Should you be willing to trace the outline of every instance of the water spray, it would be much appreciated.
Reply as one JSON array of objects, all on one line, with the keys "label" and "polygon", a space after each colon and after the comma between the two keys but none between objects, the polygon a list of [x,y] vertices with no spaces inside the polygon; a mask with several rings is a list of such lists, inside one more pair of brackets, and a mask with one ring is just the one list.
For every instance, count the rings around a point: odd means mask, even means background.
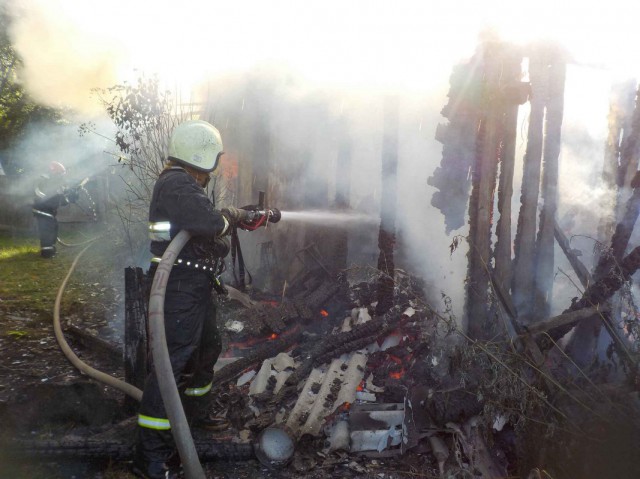
[{"label": "water spray", "polygon": [[354,211],[309,210],[305,211],[283,211],[278,213],[288,222],[299,222],[321,224],[324,226],[347,226],[355,224],[367,224],[374,225],[378,224],[380,220],[378,216],[366,214]]}]

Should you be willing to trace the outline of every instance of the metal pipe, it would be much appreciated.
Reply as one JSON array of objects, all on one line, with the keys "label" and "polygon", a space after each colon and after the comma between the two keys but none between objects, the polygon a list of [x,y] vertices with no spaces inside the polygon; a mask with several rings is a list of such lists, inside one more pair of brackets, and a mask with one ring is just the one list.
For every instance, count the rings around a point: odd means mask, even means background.
[{"label": "metal pipe", "polygon": [[171,425],[171,429],[187,479],[207,479],[202,469],[179,395],[170,360],[166,340],[164,321],[164,304],[166,287],[171,270],[178,255],[191,236],[187,231],[181,230],[174,238],[165,251],[154,275],[149,302],[149,315],[150,345],[161,396]]}]

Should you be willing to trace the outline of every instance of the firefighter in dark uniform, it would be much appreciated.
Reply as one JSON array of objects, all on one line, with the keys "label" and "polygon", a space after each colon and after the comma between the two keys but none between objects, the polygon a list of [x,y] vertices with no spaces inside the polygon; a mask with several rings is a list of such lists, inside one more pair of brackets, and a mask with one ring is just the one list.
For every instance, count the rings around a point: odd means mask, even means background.
[{"label": "firefighter in dark uniform", "polygon": [[[149,213],[152,260],[149,275],[153,275],[160,260],[171,239],[181,230],[187,230],[193,236],[182,250],[173,267],[167,284],[164,309],[167,345],[174,374],[191,427],[226,428],[226,420],[210,416],[209,406],[214,365],[221,351],[215,316],[216,311],[212,294],[223,259],[229,251],[229,243],[226,237],[232,226],[246,218],[248,212],[231,207],[216,211],[204,189],[222,154],[223,146],[219,132],[209,123],[198,120],[191,120],[177,126],[171,135],[168,160],[154,187]],[[138,433],[134,469],[137,474],[152,479],[178,476],[167,463],[175,453],[170,424],[164,408],[155,371],[153,367],[146,381],[138,417]]]},{"label": "firefighter in dark uniform", "polygon": [[42,177],[35,189],[35,196],[32,210],[37,222],[38,231],[40,239],[41,256],[45,258],[50,258],[56,255],[56,245],[58,234],[58,222],[56,216],[59,208],[77,200],[78,194],[77,189],[67,188],[64,183],[65,168],[61,163],[54,161],[49,164],[49,174]]}]

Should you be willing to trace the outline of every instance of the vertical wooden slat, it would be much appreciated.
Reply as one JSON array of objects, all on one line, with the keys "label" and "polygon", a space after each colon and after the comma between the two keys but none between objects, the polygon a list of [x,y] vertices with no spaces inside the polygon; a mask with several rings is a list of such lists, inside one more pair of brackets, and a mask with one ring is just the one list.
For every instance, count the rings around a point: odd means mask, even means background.
[{"label": "vertical wooden slat", "polygon": [[476,153],[472,184],[472,192],[469,207],[469,219],[470,229],[468,238],[469,244],[465,310],[469,335],[474,338],[483,338],[489,333],[485,327],[488,311],[489,272],[491,253],[491,235],[494,192],[496,184],[498,157],[502,119],[502,109],[499,105],[499,84],[502,71],[501,58],[497,44],[485,44],[484,49],[484,78],[483,111],[477,136]]},{"label": "vertical wooden slat", "polygon": [[566,73],[566,64],[559,51],[550,51],[547,58],[548,90],[545,104],[546,110],[545,120],[544,143],[542,162],[543,167],[541,193],[543,204],[540,214],[539,228],[536,245],[536,256],[535,287],[534,292],[535,320],[544,319],[550,315],[550,304],[552,297],[554,270],[554,234],[558,195],[558,184],[559,158],[561,146],[561,132],[564,109],[564,93]]},{"label": "vertical wooden slat", "polygon": [[521,320],[527,322],[532,309],[532,293],[534,285],[535,259],[535,245],[537,225],[536,217],[540,187],[541,166],[543,139],[544,104],[547,89],[546,63],[541,51],[534,49],[531,53],[529,59],[529,70],[532,92],[530,107],[529,124],[526,150],[525,154],[519,213],[514,248],[515,254],[513,264],[512,295],[515,307]]}]

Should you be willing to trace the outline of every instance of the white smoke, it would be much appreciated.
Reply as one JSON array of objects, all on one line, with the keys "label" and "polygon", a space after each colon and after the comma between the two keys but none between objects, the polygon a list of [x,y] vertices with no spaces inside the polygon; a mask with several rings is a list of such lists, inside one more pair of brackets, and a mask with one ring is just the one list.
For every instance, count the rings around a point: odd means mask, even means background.
[{"label": "white smoke", "polygon": [[[464,251],[457,251],[451,260],[441,215],[429,205],[433,190],[425,183],[440,160],[441,147],[433,137],[444,104],[452,65],[473,53],[479,34],[489,28],[504,39],[522,44],[548,38],[565,46],[574,63],[602,66],[605,78],[584,82],[599,75],[593,68],[576,69],[569,77],[563,136],[568,146],[561,155],[561,214],[575,204],[597,206],[599,185],[592,178],[601,166],[602,152],[592,147],[603,144],[609,78],[630,76],[632,66],[640,64],[639,37],[634,8],[621,0],[586,6],[584,2],[547,0],[528,2],[508,0],[433,2],[415,1],[354,1],[240,0],[233,2],[184,0],[180,1],[6,0],[14,15],[11,37],[25,64],[21,77],[33,97],[48,104],[93,112],[97,108],[90,89],[130,80],[140,73],[157,74],[167,86],[189,93],[204,78],[234,78],[248,90],[220,81],[217,85],[216,124],[226,135],[246,127],[249,115],[263,113],[270,134],[279,140],[270,145],[272,156],[298,154],[314,174],[327,175],[331,195],[339,132],[335,119],[346,117],[352,138],[352,205],[379,209],[382,100],[387,92],[400,95],[398,202],[403,236],[421,273],[460,302],[464,274]],[[246,78],[268,76],[277,68],[279,77],[259,91],[260,83]],[[516,214],[519,200],[516,188],[513,201]],[[255,144],[242,150],[258,154]],[[514,179],[521,181],[521,166]],[[590,90],[578,90],[580,86],[590,85]],[[262,110],[251,109],[261,102]],[[453,234],[467,234],[464,228]],[[521,164],[523,151],[516,157]]]}]

